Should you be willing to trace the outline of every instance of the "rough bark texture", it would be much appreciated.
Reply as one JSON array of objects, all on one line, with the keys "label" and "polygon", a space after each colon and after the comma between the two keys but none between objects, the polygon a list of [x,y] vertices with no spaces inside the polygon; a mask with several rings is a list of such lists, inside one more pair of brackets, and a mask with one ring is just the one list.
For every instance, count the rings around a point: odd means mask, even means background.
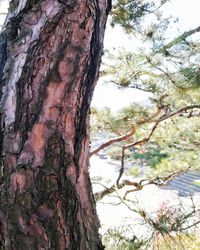
[{"label": "rough bark texture", "polygon": [[111,6],[111,0],[71,0],[12,0],[3,31],[0,36],[0,95],[1,99],[0,132],[0,248],[25,250],[32,249],[75,249],[93,249],[103,249],[98,233],[99,222],[97,216],[88,173],[89,149],[89,137],[87,129],[89,108],[92,94],[97,80],[102,50],[103,37],[107,16]]}]

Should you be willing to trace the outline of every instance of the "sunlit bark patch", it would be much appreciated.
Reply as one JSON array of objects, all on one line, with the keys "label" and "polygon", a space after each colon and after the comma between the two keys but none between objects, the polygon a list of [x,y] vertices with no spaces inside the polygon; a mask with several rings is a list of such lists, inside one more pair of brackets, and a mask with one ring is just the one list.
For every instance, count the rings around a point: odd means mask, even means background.
[{"label": "sunlit bark patch", "polygon": [[26,175],[22,173],[13,173],[11,176],[11,186],[14,192],[15,191],[23,192],[25,191],[26,183]]}]

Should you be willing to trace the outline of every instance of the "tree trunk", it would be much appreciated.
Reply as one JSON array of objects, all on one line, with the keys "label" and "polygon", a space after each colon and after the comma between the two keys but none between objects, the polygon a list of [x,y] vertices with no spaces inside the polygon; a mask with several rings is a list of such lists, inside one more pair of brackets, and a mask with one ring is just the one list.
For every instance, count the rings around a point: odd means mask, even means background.
[{"label": "tree trunk", "polygon": [[24,250],[35,249],[75,249],[92,249],[103,249],[98,232],[99,222],[97,216],[88,172],[89,158],[89,143],[88,122],[89,108],[93,91],[97,80],[102,51],[103,38],[107,16],[111,6],[111,0],[73,0],[12,0],[9,9],[3,31],[0,36],[0,95],[1,99],[0,132],[0,249]]}]

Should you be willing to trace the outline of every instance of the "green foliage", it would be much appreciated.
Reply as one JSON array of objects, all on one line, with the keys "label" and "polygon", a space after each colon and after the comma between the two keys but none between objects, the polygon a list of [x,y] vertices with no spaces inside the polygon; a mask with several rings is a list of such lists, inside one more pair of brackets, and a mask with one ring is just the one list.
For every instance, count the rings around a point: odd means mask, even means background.
[{"label": "green foliage", "polygon": [[200,241],[198,236],[196,235],[189,235],[185,233],[179,233],[179,234],[164,236],[166,237],[161,237],[154,240],[154,249],[157,250],[163,249],[164,250],[171,250],[173,245],[173,250],[180,250],[184,249],[191,250],[195,250],[200,249]]},{"label": "green foliage", "polygon": [[115,125],[113,123],[115,119],[114,118],[112,113],[111,112],[110,108],[107,107],[100,109],[93,107],[91,109],[91,127],[93,132],[100,131],[112,131],[112,127]]},{"label": "green foliage", "polygon": [[[111,159],[116,160],[121,160],[122,154],[122,147],[120,146],[112,146],[112,147],[108,149],[107,153]],[[131,157],[132,153],[128,150],[126,150],[125,155],[125,159],[127,159]]]},{"label": "green foliage", "polygon": [[121,24],[127,31],[132,27],[134,23],[138,23],[141,19],[148,11],[151,4],[147,2],[134,0],[118,0],[116,4],[114,4],[113,9],[113,14],[114,12],[112,23],[113,26],[116,23]]},{"label": "green foliage", "polygon": [[[103,242],[108,250],[114,249],[119,250],[125,250],[123,249],[132,250],[153,249],[157,250],[161,249],[165,250],[170,249],[180,250],[184,249],[195,250],[199,249],[200,243],[197,231],[191,229],[190,227],[191,223],[198,224],[198,215],[195,215],[195,209],[192,204],[193,211],[184,210],[183,204],[179,204],[177,208],[174,206],[169,207],[164,203],[157,212],[149,214],[143,210],[138,210],[137,213],[141,215],[141,220],[138,221],[139,224],[134,225],[124,224],[118,227],[108,229],[103,236]],[[142,226],[144,221],[148,228],[144,236],[143,234],[139,240],[135,235],[134,231],[135,229],[137,233],[137,227],[141,224]],[[188,227],[187,233],[182,229]]]},{"label": "green foliage", "polygon": [[122,150],[122,149],[123,148],[119,147],[114,146],[116,147],[111,147],[108,151],[107,153],[111,159],[116,160],[121,160]]},{"label": "green foliage", "polygon": [[[198,169],[199,167],[200,155],[198,142],[200,138],[200,134],[199,129],[200,129],[199,122],[199,117],[188,118],[185,116],[178,116],[172,120],[165,123],[158,127],[152,139],[155,143],[156,142],[163,151],[167,156],[162,159],[155,165],[154,169],[154,173],[160,173],[162,174],[170,171],[174,171],[174,169],[181,169],[191,167],[194,169]],[[152,140],[151,142],[148,144],[152,144]]]},{"label": "green foliage", "polygon": [[[103,236],[103,244],[106,245],[106,249],[109,250],[114,250],[112,249],[121,250],[137,250],[141,249],[141,247],[145,245],[146,242],[142,240],[138,240],[137,238],[132,231],[132,227],[122,226],[119,228],[114,228],[107,230],[107,231]],[[127,235],[128,234],[131,236],[127,237]]]},{"label": "green foliage", "polygon": [[200,241],[198,237],[194,235],[190,235],[183,233],[173,235],[158,236],[154,238],[152,244],[153,248],[149,248],[149,244],[145,241],[134,239],[135,243],[121,236],[120,233],[117,229],[115,230],[110,230],[108,231],[106,236],[103,241],[106,246],[106,250],[131,250],[148,249],[161,250],[159,249],[166,250],[171,250],[173,245],[173,250],[180,250],[184,249],[191,250],[196,250],[200,248]]},{"label": "green foliage", "polygon": [[133,237],[133,240],[127,238],[123,236],[124,231],[123,233],[118,229],[111,229],[105,234],[103,239],[103,243],[106,245],[106,249],[109,250],[140,250],[144,249],[165,250],[171,250],[173,246],[173,250],[180,250],[184,249],[191,250],[195,250],[200,249],[200,241],[198,235],[194,235],[183,233],[177,233],[172,235],[168,235],[162,236],[158,235],[153,238],[151,243],[150,245],[149,241],[139,240],[135,237]]},{"label": "green foliage", "polygon": [[[191,112],[187,112],[166,121],[162,123],[158,126],[149,142],[144,144],[141,152],[140,147],[135,147],[134,151],[130,150],[125,151],[127,154],[126,159],[139,160],[147,167],[151,167],[147,174],[150,175],[160,174],[162,175],[176,169],[181,169],[191,167],[194,169],[198,169],[200,160],[199,144],[200,138],[200,130],[199,115],[200,111],[196,110]],[[101,129],[108,127],[113,134],[112,137],[128,133],[133,127],[137,128],[135,134],[129,139],[129,143],[146,138],[152,127],[152,123],[141,125],[141,121],[148,118],[155,112],[151,106],[150,109],[141,107],[133,104],[130,107],[124,108],[116,114],[111,114],[111,116],[106,119],[106,123],[104,126],[104,115],[101,119],[101,113],[99,113],[99,121],[102,122]],[[118,146],[114,146],[109,149],[108,153],[112,159],[121,160],[122,149],[121,148],[122,144],[118,144]],[[173,105],[180,107],[186,105],[189,99],[185,98],[177,103],[171,105],[173,108]],[[170,98],[166,98],[165,103],[170,106]],[[193,115],[195,117],[189,117]],[[124,142],[125,145],[128,142]]]},{"label": "green foliage", "polygon": [[116,119],[121,127],[125,127],[125,123],[127,127],[128,128],[137,127],[142,121],[143,119],[147,118],[150,114],[149,109],[136,103],[131,103],[130,106],[126,107],[123,108],[118,111],[116,115]]},{"label": "green foliage", "polygon": [[135,167],[133,167],[129,169],[128,170],[126,173],[128,175],[134,176],[135,177],[139,177],[141,172],[139,167],[133,166]]},{"label": "green foliage", "polygon": [[152,168],[156,168],[159,163],[161,163],[162,160],[168,157],[168,154],[164,152],[163,151],[159,146],[155,145],[150,145],[150,147],[148,147],[146,152],[142,153],[141,152],[137,150],[133,155],[133,158],[136,160],[143,160],[144,163]]},{"label": "green foliage", "polygon": [[129,132],[135,125],[137,128],[138,124],[143,120],[141,119],[147,118],[150,113],[148,112],[148,108],[147,108],[135,103],[132,103],[129,107],[125,107],[118,111],[117,113],[113,114],[110,109],[106,107],[100,109],[96,108],[92,108],[91,111],[91,124],[92,132],[106,131],[114,133],[116,135],[125,134],[123,133]]},{"label": "green foliage", "polygon": [[113,2],[112,21],[112,25],[119,24],[127,31],[132,34],[133,43],[138,45],[134,52],[120,51],[117,56],[109,54],[108,58],[112,58],[113,62],[111,66],[105,67],[104,73],[113,75],[113,82],[122,87],[130,87],[158,94],[163,93],[171,93],[172,89],[193,89],[200,87],[199,70],[198,62],[200,58],[199,38],[195,35],[200,31],[198,27],[187,31],[180,31],[177,18],[165,14],[165,4],[167,0],[117,0]]},{"label": "green foliage", "polygon": [[192,68],[192,66],[190,67],[188,67],[180,69],[180,72],[185,79],[183,80],[188,83],[187,84],[188,88],[191,87],[189,88],[199,87],[200,85],[200,74],[199,69]]},{"label": "green foliage", "polygon": [[129,87],[142,90],[148,92],[150,92],[155,93],[159,88],[159,87],[154,80],[157,79],[157,80],[161,77],[163,77],[163,74],[156,73],[151,70],[151,66],[147,64],[147,62],[146,55],[142,52],[131,52],[123,51],[124,50],[120,51],[118,55],[114,57],[114,65],[109,66],[105,67],[104,74],[108,74],[112,75],[112,82],[123,88]]},{"label": "green foliage", "polygon": [[128,32],[133,31],[135,26],[140,26],[141,23],[146,15],[151,13],[155,13],[167,0],[154,1],[150,0],[117,0],[113,2],[112,14],[112,20],[111,25],[119,24]]},{"label": "green foliage", "polygon": [[200,180],[195,180],[193,183],[198,186],[200,186]]}]

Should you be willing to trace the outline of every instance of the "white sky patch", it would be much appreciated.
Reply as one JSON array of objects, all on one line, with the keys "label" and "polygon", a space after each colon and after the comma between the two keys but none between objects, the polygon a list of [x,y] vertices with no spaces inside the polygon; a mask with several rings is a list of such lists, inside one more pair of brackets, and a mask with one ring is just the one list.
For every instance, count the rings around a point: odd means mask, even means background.
[{"label": "white sky patch", "polygon": [[115,49],[117,49],[121,47],[131,51],[135,49],[137,47],[133,40],[133,37],[124,33],[123,28],[116,24],[114,28],[109,25],[109,20],[106,29],[104,41],[104,45],[105,49],[117,48]]},{"label": "white sky patch", "polygon": [[8,10],[9,0],[0,0],[0,31],[1,29],[3,24],[6,16],[5,13],[7,13]]},{"label": "white sky patch", "polygon": [[167,12],[179,18],[179,28],[183,30],[192,29],[200,25],[199,23],[199,19],[200,1],[198,0],[192,0],[188,1],[180,0],[172,0],[168,5],[166,9]]},{"label": "white sky patch", "polygon": [[112,111],[116,111],[123,107],[127,106],[131,103],[133,102],[142,103],[147,103],[148,98],[150,94],[149,95],[145,92],[142,91],[129,88],[120,89],[113,84],[109,83],[104,83],[103,79],[101,78],[96,86],[93,98],[92,105],[93,106],[101,108],[106,107],[110,107]]}]

